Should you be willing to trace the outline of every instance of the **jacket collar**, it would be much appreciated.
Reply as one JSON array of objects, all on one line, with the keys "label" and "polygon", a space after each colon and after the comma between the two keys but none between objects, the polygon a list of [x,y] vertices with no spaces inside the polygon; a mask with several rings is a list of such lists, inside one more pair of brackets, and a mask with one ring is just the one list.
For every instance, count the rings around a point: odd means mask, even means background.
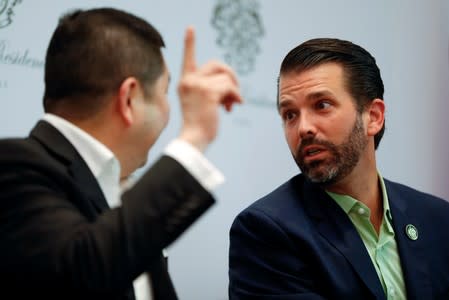
[{"label": "jacket collar", "polygon": [[[420,235],[420,228],[424,228],[422,223],[417,215],[418,211],[410,209],[407,204],[407,200],[401,192],[398,185],[385,180],[385,183],[389,199],[393,226],[396,234],[396,239],[404,277],[408,299],[429,299],[433,298],[431,291],[431,286],[428,267],[426,258],[424,257],[426,244],[426,238]],[[418,239],[414,240],[409,238],[406,231],[407,225],[413,225],[418,231]]]},{"label": "jacket collar", "polygon": [[320,234],[341,253],[359,276],[366,286],[377,299],[385,299],[385,294],[378,276],[363,242],[354,226],[346,214],[330,196],[326,194],[324,190],[318,186],[305,180],[304,182],[303,197],[307,213],[311,216],[315,223]]},{"label": "jacket collar", "polygon": [[82,158],[70,142],[54,127],[47,122],[43,121],[39,121],[30,133],[30,138],[36,139],[38,141],[57,159],[67,166],[68,172],[79,186],[79,187],[88,197],[99,212],[103,211],[109,208],[105,198],[96,179]]}]

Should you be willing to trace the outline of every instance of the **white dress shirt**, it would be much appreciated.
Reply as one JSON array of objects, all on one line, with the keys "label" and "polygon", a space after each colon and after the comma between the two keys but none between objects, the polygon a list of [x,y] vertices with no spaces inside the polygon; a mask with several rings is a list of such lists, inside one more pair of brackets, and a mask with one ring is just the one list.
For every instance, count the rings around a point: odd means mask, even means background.
[{"label": "white dress shirt", "polygon": [[[121,205],[120,193],[133,185],[133,179],[120,186],[120,163],[111,150],[92,136],[68,121],[55,115],[46,113],[43,119],[55,127],[73,145],[85,162],[97,180],[110,208],[114,208]],[[164,154],[169,156],[178,161],[206,190],[211,191],[216,187],[224,182],[224,177],[204,156],[201,152],[191,145],[181,140],[174,140],[164,149]],[[136,278],[133,283],[135,294],[137,300],[152,300],[150,281],[148,277],[150,274],[145,273]]]}]

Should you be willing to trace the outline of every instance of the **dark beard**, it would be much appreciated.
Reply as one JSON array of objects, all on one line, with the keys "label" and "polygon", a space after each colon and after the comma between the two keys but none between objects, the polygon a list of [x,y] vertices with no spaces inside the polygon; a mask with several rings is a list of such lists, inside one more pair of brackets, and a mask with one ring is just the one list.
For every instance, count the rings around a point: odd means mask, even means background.
[{"label": "dark beard", "polygon": [[[293,155],[296,162],[301,171],[309,181],[325,186],[331,185],[341,180],[350,174],[359,161],[362,152],[365,148],[368,142],[365,136],[362,120],[360,115],[358,115],[352,130],[345,140],[340,145],[336,145],[330,142],[313,138],[313,137],[302,140],[301,144],[295,155]],[[306,163],[304,159],[304,148],[310,145],[320,145],[330,153],[330,157],[322,160],[316,160]]]}]

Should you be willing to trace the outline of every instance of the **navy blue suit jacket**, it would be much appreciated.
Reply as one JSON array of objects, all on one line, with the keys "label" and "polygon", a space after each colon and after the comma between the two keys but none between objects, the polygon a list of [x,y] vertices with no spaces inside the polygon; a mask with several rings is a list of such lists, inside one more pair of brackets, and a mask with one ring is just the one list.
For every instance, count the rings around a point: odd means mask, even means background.
[{"label": "navy blue suit jacket", "polygon": [[[344,211],[319,187],[305,180],[302,175],[298,175],[287,182],[240,213],[234,221],[230,233],[229,272],[229,299],[386,299],[383,289],[368,253],[356,229]],[[415,190],[400,184],[385,180],[396,238],[408,299],[449,299],[449,203],[439,198]],[[406,224],[413,224],[418,230],[418,240],[410,240],[405,231]]]}]

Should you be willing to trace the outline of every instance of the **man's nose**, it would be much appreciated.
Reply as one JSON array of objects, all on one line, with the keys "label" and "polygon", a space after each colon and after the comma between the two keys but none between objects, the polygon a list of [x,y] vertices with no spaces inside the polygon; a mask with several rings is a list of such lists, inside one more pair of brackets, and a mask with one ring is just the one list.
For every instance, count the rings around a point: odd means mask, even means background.
[{"label": "man's nose", "polygon": [[303,139],[309,137],[314,137],[316,133],[316,129],[314,120],[312,116],[306,114],[302,114],[300,120],[298,124],[298,132],[301,139]]}]

